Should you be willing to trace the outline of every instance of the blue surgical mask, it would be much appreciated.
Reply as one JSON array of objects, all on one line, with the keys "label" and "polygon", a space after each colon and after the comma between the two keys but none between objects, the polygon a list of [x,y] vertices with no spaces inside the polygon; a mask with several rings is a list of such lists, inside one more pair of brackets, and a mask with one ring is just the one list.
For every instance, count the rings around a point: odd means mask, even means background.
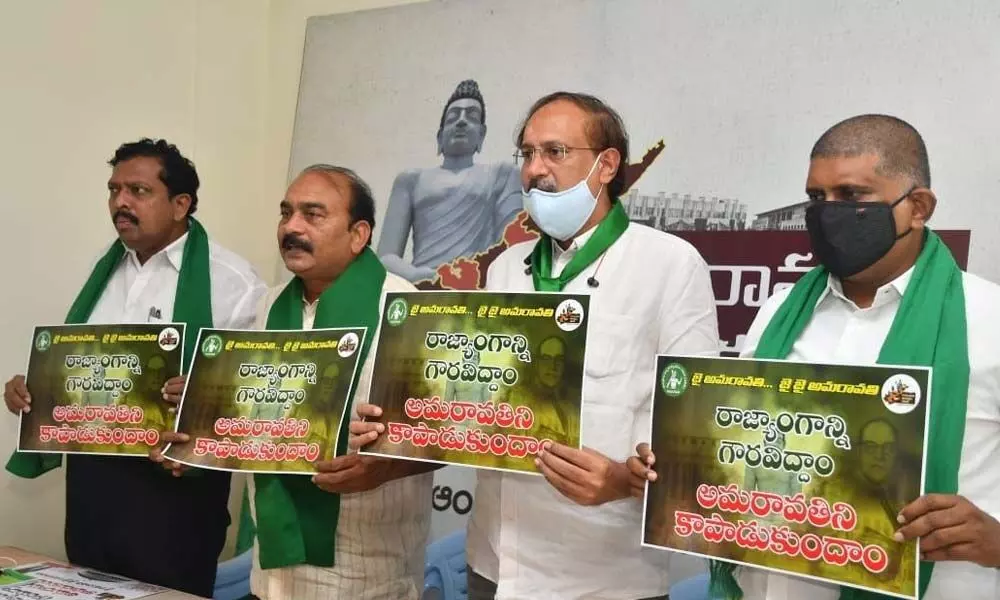
[{"label": "blue surgical mask", "polygon": [[[574,186],[561,192],[548,192],[535,188],[527,192],[522,191],[524,207],[536,225],[545,233],[556,240],[565,241],[574,236],[588,220],[596,207],[597,199],[590,191],[588,181],[600,159],[599,154],[587,176]],[[602,183],[598,195],[604,187]]]}]

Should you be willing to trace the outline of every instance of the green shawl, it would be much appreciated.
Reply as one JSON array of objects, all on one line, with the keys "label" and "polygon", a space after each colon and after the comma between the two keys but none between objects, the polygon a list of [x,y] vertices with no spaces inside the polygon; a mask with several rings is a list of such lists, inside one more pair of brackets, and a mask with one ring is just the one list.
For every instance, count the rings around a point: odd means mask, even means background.
[{"label": "green shawl", "polygon": [[[323,491],[306,476],[259,474],[254,476],[256,517],[255,531],[258,541],[261,568],[268,569],[303,564],[328,567],[334,565],[336,531],[340,509],[340,496]],[[387,271],[370,249],[365,249],[335,281],[319,297],[314,328],[368,327],[358,360],[363,366],[380,320],[380,299]],[[303,282],[298,278],[293,278],[270,307],[266,329],[283,330],[303,329]],[[345,418],[340,431],[336,452],[337,457],[346,453],[350,418]],[[352,382],[350,405],[361,371],[359,367]],[[248,538],[247,523],[242,523],[240,537]]]},{"label": "green shawl", "polygon": [[[969,376],[969,365],[965,303],[962,273],[947,247],[933,231],[926,230],[923,248],[914,266],[911,278],[878,358],[878,364],[929,366],[933,368],[931,391],[932,398],[928,437],[925,493],[956,494],[958,487],[958,474],[964,436]],[[767,326],[754,354],[755,359],[785,359],[811,319],[815,308],[827,285],[828,273],[823,267],[816,267],[799,280]],[[713,561],[711,565],[711,589],[713,597],[742,599],[742,593],[732,574],[734,569],[732,564]],[[872,600],[889,598],[880,594],[842,586],[840,600]],[[935,563],[925,561],[920,564],[919,594],[924,597]]]},{"label": "green shawl", "polygon": [[[183,254],[175,293],[173,321],[187,323],[187,330],[185,336],[184,361],[185,369],[189,366],[199,328],[213,326],[209,261],[209,246],[208,237],[202,225],[195,218],[189,218],[187,238],[184,243]],[[65,320],[66,324],[86,324],[108,282],[126,253],[126,248],[120,240],[116,240],[97,264],[73,303]],[[23,453],[15,451],[6,465],[6,469],[15,475],[26,478],[35,478],[62,465],[62,454]]]},{"label": "green shawl", "polygon": [[552,261],[552,238],[543,233],[530,256],[532,276],[535,290],[542,292],[561,292],[566,285],[603,254],[622,235],[629,225],[630,221],[620,202],[615,201],[609,213],[604,217],[590,237],[568,263],[558,277],[551,277]]}]

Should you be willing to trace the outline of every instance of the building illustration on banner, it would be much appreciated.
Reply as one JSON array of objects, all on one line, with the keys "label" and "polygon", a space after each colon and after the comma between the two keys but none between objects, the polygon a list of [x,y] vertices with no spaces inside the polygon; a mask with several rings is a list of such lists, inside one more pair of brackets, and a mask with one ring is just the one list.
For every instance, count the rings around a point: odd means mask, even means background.
[{"label": "building illustration on banner", "polygon": [[700,196],[693,200],[690,194],[680,196],[677,192],[668,196],[662,191],[655,196],[642,194],[638,188],[632,188],[621,200],[632,222],[639,222],[662,231],[683,231],[687,230],[706,231],[743,230],[747,228],[747,205],[736,199]]},{"label": "building illustration on banner", "polygon": [[802,201],[793,204],[765,211],[757,214],[754,219],[750,228],[754,230],[772,230],[793,231],[806,229],[805,214],[810,201]]}]

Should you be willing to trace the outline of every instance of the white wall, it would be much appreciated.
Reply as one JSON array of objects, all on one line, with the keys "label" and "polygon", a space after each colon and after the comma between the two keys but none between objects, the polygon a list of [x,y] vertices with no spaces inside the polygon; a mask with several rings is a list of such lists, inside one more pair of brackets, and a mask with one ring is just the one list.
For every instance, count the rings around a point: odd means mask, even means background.
[{"label": "white wall", "polygon": [[[289,159],[298,94],[307,18],[314,16],[380,8],[390,6],[416,3],[423,0],[274,0],[271,4],[268,26],[269,53],[267,67],[268,77],[265,180],[264,189],[267,197],[274,207],[273,212],[277,215],[277,206],[290,179]],[[274,280],[280,281],[285,273],[280,258],[274,253],[271,275]]]},{"label": "white wall", "polygon": [[[265,276],[272,272],[273,246],[257,242],[262,231],[271,229],[271,219],[262,213],[266,74],[267,0],[160,0],[130,1],[28,0],[0,2],[0,200],[4,233],[0,238],[0,270],[4,283],[0,297],[0,378],[24,371],[30,328],[37,322],[60,322],[86,275],[87,265],[114,234],[106,208],[107,161],[118,144],[144,136],[166,137],[195,161],[203,182],[198,215],[216,240],[249,258]],[[22,480],[0,473],[0,544],[14,544],[62,558],[63,474],[57,471],[35,481]],[[0,453],[4,461],[15,442],[15,419],[0,416]],[[228,219],[238,213],[238,224]]]},{"label": "white wall", "polygon": [[[271,281],[279,264],[273,240],[277,203],[284,191],[306,19],[310,16],[384,6],[393,2],[314,0],[5,0],[0,3],[0,197],[4,235],[0,236],[0,272],[5,283],[0,294],[0,379],[23,371],[28,337],[34,322],[59,322],[87,274],[87,265],[112,235],[105,204],[106,161],[120,143],[144,136],[168,138],[195,162],[202,180],[198,216],[216,240],[252,261],[264,278]],[[57,471],[35,481],[20,480],[2,472],[0,476],[0,545],[13,544],[63,558],[63,474]],[[0,416],[0,456],[15,445],[16,419]]]},{"label": "white wall", "polygon": [[[0,8],[0,202],[4,234],[0,236],[0,272],[5,283],[0,290],[0,379],[24,371],[30,329],[36,322],[59,322],[86,276],[87,265],[113,235],[105,205],[106,161],[120,143],[144,136],[167,138],[196,163],[202,183],[198,216],[215,239],[250,260],[265,279],[272,281],[279,265],[273,235],[278,202],[285,187],[306,19],[310,16],[379,7],[395,3],[352,0],[2,0]],[[12,544],[63,558],[64,483],[61,471],[33,481],[20,480],[0,471],[0,545]],[[0,416],[0,457],[15,445],[16,419]]]}]

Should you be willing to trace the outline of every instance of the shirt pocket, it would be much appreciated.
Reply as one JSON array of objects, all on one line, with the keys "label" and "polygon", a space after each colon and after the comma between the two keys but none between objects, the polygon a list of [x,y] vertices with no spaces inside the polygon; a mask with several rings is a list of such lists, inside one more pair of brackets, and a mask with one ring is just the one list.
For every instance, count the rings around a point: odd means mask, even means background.
[{"label": "shirt pocket", "polygon": [[626,315],[596,315],[592,313],[588,334],[585,373],[588,385],[594,380],[599,381],[627,374],[634,366],[634,355],[637,344],[635,319]]},{"label": "shirt pocket", "polygon": [[637,409],[645,405],[649,398],[638,392],[645,388],[633,379],[636,369],[636,355],[639,345],[637,321],[631,316],[602,314],[592,317],[588,336],[581,435],[582,444],[617,460],[622,460],[629,455],[633,427]]},{"label": "shirt pocket", "polygon": [[584,403],[581,427],[581,445],[593,449],[616,461],[623,461],[632,454],[632,433],[635,421],[635,410],[624,403],[617,405],[611,405],[600,403]]}]

